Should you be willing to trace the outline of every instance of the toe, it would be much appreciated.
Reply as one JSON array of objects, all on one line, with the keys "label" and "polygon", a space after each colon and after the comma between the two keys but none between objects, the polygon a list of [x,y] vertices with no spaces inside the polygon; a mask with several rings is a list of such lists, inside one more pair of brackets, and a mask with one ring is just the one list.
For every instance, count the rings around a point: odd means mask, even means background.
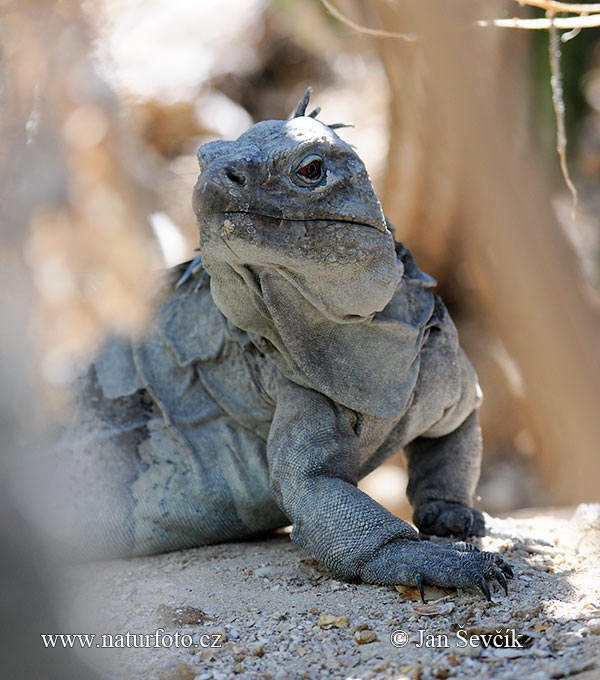
[{"label": "toe", "polygon": [[463,521],[463,527],[462,540],[466,542],[466,540],[470,534],[473,523],[473,516],[469,511],[469,514],[465,514]]},{"label": "toe", "polygon": [[486,580],[482,575],[478,574],[473,579],[475,584],[482,592],[485,596],[488,601],[492,602],[491,594],[490,589]]},{"label": "toe", "polygon": [[417,586],[419,590],[420,596],[423,603],[424,604],[426,603],[425,599],[423,583],[422,578],[420,574],[417,574],[416,579]]},{"label": "toe", "polygon": [[494,577],[495,579],[503,589],[505,593],[506,596],[508,596],[508,587],[506,579],[504,575],[500,570],[496,570]]}]

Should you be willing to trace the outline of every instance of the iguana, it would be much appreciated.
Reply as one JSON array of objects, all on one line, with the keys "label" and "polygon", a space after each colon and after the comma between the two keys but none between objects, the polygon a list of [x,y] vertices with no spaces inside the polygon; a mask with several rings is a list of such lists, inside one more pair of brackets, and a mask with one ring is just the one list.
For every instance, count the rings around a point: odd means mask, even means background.
[{"label": "iguana", "polygon": [[306,115],[310,87],[290,120],[259,121],[234,141],[211,141],[198,150],[200,174],[192,196],[200,234],[200,258],[172,269],[164,282],[164,298],[144,340],[112,340],[77,385],[82,417],[76,434],[71,431],[71,461],[88,479],[76,514],[80,529],[100,553],[141,555],[252,537],[292,523],[292,539],[341,578],[383,584],[431,585],[480,589],[490,600],[489,580],[495,580],[506,590],[512,568],[499,556],[462,543],[435,545],[357,488],[357,482],[403,446],[408,462],[408,496],[414,508],[414,522],[422,534],[476,536],[484,534],[483,515],[471,507],[480,466],[481,440],[477,417],[480,394],[475,373],[458,343],[456,329],[434,287],[435,281],[419,269],[409,251],[395,240],[361,159],[334,129],[317,119],[318,109]]}]

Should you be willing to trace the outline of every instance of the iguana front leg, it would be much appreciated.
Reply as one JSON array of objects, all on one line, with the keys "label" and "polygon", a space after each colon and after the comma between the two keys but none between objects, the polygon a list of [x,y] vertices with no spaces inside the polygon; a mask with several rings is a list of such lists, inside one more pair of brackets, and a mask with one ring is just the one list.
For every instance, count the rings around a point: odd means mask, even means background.
[{"label": "iguana front leg", "polygon": [[504,574],[511,576],[510,567],[498,556],[482,552],[465,552],[419,540],[419,535],[411,526],[393,515],[356,487],[359,458],[358,441],[353,429],[355,414],[350,410],[337,405],[321,394],[286,381],[280,388],[268,443],[268,453],[272,491],[279,505],[293,523],[292,538],[319,561],[344,579],[359,579],[376,584],[437,585],[448,587],[480,588],[489,599],[488,579],[496,579],[504,588],[506,584]]},{"label": "iguana front leg", "polygon": [[445,436],[437,437],[419,437],[405,448],[408,464],[409,483],[407,489],[407,495],[414,509],[413,520],[420,531],[428,535],[459,536],[464,540],[470,535],[484,536],[485,526],[483,515],[472,507],[474,490],[479,477],[481,454],[481,433],[477,418],[477,412],[473,411],[460,426]]}]

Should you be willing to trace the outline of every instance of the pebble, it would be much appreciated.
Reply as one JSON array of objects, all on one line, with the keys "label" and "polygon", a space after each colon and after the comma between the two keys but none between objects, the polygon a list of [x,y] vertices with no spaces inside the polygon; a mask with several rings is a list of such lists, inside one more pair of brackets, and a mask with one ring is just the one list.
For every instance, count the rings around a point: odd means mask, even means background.
[{"label": "pebble", "polygon": [[[596,660],[600,634],[600,591],[594,578],[599,569],[589,558],[581,556],[573,569],[582,580],[571,582],[570,574],[548,575],[542,572],[557,564],[558,556],[525,553],[527,562],[509,547],[505,555],[515,571],[508,599],[498,592],[493,605],[487,605],[482,596],[471,591],[430,600],[424,608],[416,589],[404,591],[416,599],[405,597],[393,588],[343,582],[313,569],[309,560],[304,568],[303,555],[290,543],[276,540],[268,548],[274,555],[275,565],[269,563],[262,542],[249,543],[241,553],[244,562],[232,563],[231,573],[222,580],[225,585],[234,574],[249,596],[230,601],[194,587],[194,597],[209,621],[199,622],[201,610],[189,611],[196,620],[194,631],[226,633],[228,640],[222,649],[199,650],[195,656],[184,655],[190,666],[180,669],[185,680],[289,680],[356,678],[379,680],[449,679],[488,680],[548,680],[575,677],[574,672],[585,672],[586,663]],[[452,623],[486,632],[505,627],[534,638],[529,649],[458,647],[452,644],[456,631]],[[448,633],[450,649],[414,649],[421,628],[437,633]],[[163,624],[158,612],[161,594],[140,588],[148,613],[153,615],[149,631]],[[177,658],[153,670],[166,680],[180,680],[177,669],[182,653]],[[393,648],[388,635],[397,628],[407,632],[411,641],[404,649]],[[268,592],[274,585],[285,589],[288,604],[278,606],[268,600]],[[167,614],[177,612],[181,622],[182,600],[171,597]],[[200,570],[202,560],[191,559],[187,570]],[[235,559],[223,547],[214,559]],[[131,581],[123,580],[121,592],[131,592]],[[449,603],[455,610],[446,618],[442,613]],[[309,578],[323,577],[317,586],[308,585]],[[481,548],[498,550],[484,539]],[[436,612],[439,616],[426,619],[424,612]],[[130,678],[157,677],[150,672]],[[105,576],[103,583],[120,592]],[[155,654],[157,664],[168,653]],[[117,616],[113,627],[124,627]],[[180,587],[169,578],[168,588]],[[208,550],[199,549],[198,555],[208,554]],[[169,558],[176,568],[176,555]]]},{"label": "pebble", "polygon": [[562,637],[562,641],[565,647],[573,647],[577,645],[582,641],[582,637],[577,634],[568,634]]},{"label": "pebble", "polygon": [[253,572],[255,576],[271,579],[278,578],[282,576],[282,572],[281,568],[269,565],[264,565],[254,569]]},{"label": "pebble", "polygon": [[587,629],[588,627],[590,633],[596,635],[600,635],[600,618],[593,618],[595,619],[590,619],[587,623]]},{"label": "pebble", "polygon": [[355,631],[354,635],[354,639],[357,643],[361,645],[366,644],[373,642],[378,638],[375,632],[367,628],[367,629]]},{"label": "pebble", "polygon": [[344,616],[338,616],[329,614],[321,613],[318,620],[318,624],[320,627],[331,626],[329,627],[347,628],[349,625],[349,621],[348,617]]}]

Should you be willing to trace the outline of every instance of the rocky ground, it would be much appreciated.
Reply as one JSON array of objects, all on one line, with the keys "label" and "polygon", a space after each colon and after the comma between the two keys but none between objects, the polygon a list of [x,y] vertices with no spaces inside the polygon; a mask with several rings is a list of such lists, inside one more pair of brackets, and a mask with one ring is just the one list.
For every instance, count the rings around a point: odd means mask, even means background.
[{"label": "rocky ground", "polygon": [[[600,678],[600,505],[579,507],[572,519],[558,519],[557,514],[518,519],[489,520],[491,533],[479,543],[483,549],[499,552],[515,569],[508,597],[496,586],[491,604],[479,593],[427,589],[425,606],[414,589],[340,582],[282,534],[264,540],[214,546],[146,558],[98,563],[70,569],[64,576],[64,633],[96,633],[91,649],[76,652],[110,678],[173,680],[225,680],[229,678],[332,678],[373,679],[483,678],[545,680],[556,678],[588,680]],[[103,643],[117,648],[100,648]]]}]

